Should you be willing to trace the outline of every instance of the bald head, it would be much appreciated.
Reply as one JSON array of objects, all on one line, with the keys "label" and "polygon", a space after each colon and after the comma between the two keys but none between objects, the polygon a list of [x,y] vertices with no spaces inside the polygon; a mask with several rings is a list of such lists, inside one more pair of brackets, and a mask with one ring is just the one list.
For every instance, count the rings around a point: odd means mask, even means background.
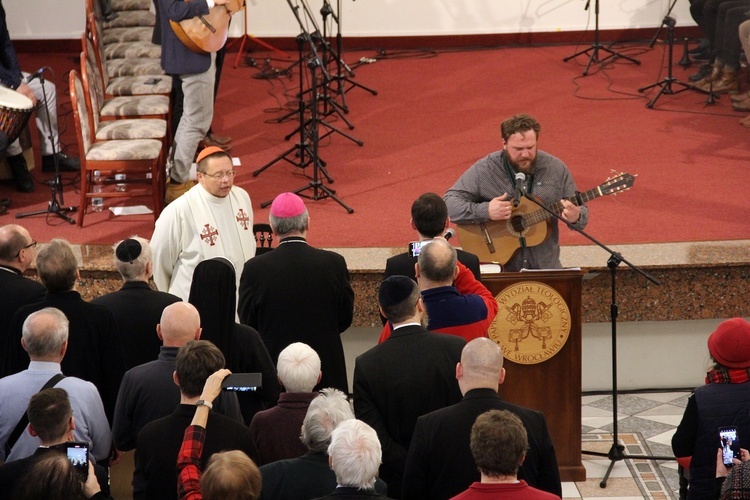
[{"label": "bald head", "polygon": [[457,375],[461,389],[463,393],[473,389],[482,388],[489,388],[497,390],[504,377],[503,360],[502,350],[496,343],[488,338],[477,338],[466,344],[463,349]]},{"label": "bald head", "polygon": [[8,224],[0,227],[0,264],[15,268],[25,272],[33,259],[21,259],[19,255],[24,248],[32,242],[29,232],[22,226],[15,224]]},{"label": "bald head", "polygon": [[187,302],[176,302],[166,307],[163,312],[157,329],[165,347],[181,347],[191,340],[195,340],[199,337],[200,329],[200,317],[196,308],[191,304]]},{"label": "bald head", "polygon": [[437,237],[432,240],[430,244],[422,246],[418,259],[418,276],[420,279],[420,287],[423,289],[439,286],[451,286],[457,272],[457,253],[454,247],[442,237]]}]

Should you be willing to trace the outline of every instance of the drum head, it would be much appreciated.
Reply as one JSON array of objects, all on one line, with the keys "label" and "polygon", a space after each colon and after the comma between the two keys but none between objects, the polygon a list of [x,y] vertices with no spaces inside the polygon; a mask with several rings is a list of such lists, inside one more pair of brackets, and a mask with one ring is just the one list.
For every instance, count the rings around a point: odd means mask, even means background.
[{"label": "drum head", "polygon": [[0,106],[5,108],[19,110],[31,110],[33,107],[33,102],[29,98],[14,90],[0,86]]}]

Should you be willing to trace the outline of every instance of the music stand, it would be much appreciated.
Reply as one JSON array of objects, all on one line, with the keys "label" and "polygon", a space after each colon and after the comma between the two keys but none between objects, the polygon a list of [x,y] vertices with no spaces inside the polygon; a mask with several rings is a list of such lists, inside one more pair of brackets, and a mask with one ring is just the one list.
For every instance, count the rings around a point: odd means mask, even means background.
[{"label": "music stand", "polygon": [[[599,0],[595,0],[595,21],[594,40],[593,44],[589,47],[563,59],[566,62],[580,55],[586,54],[590,54],[589,60],[582,75],[587,77],[590,67],[593,63],[602,64],[612,59],[623,58],[640,66],[640,61],[619,52],[613,50],[600,43],[599,16]],[[599,58],[599,51],[607,52],[608,55],[602,59]],[[590,0],[587,0],[585,11],[590,7]]]},{"label": "music stand", "polygon": [[[46,209],[23,213],[16,214],[14,218],[19,219],[31,216],[45,214],[53,214],[73,225],[75,224],[75,220],[65,214],[76,212],[78,208],[74,206],[66,207],[61,207],[64,202],[62,183],[57,154],[51,122],[49,105],[45,87],[45,81],[43,75],[43,70],[48,68],[42,68],[39,73],[44,103],[47,113],[47,124],[49,131],[49,139],[51,144],[54,167],[54,179],[48,182],[51,188],[51,198]],[[57,113],[56,108],[53,112]]]},{"label": "music stand", "polygon": [[609,477],[616,462],[627,459],[664,460],[668,461],[675,460],[675,457],[625,454],[625,446],[619,443],[618,432],[618,419],[617,408],[618,404],[617,361],[617,319],[619,310],[616,295],[616,272],[620,263],[624,262],[634,270],[656,285],[660,285],[660,282],[638,267],[624,259],[621,254],[612,250],[584,231],[576,227],[524,191],[524,196],[570,228],[588,239],[610,254],[607,265],[610,271],[611,285],[611,299],[610,312],[612,347],[612,390],[613,412],[613,444],[607,453],[582,450],[581,454],[606,457],[611,461],[604,477],[600,482],[600,487],[605,488]]}]

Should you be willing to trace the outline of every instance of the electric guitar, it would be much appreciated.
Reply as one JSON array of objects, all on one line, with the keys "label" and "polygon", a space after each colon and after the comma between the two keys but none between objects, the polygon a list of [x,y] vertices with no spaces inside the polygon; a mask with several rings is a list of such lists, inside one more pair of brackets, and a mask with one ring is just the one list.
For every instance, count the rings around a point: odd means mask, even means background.
[{"label": "electric guitar", "polygon": [[231,16],[245,7],[245,0],[227,0],[226,5],[216,5],[210,9],[209,14],[198,16],[178,22],[170,20],[170,24],[177,37],[192,51],[199,54],[215,52],[225,45],[228,35],[228,29]]},{"label": "electric guitar", "polygon": [[[525,245],[529,247],[541,244],[549,237],[549,230],[554,220],[549,213],[526,198],[521,198],[519,206],[514,209],[509,220],[492,221],[476,224],[457,224],[457,232],[463,249],[477,255],[481,262],[494,262],[505,265],[522,245],[520,238],[525,239]],[[604,195],[613,195],[631,188],[636,177],[627,173],[621,173],[595,188],[566,199],[578,206]],[[562,214],[563,206],[560,201],[547,208],[558,215]]]}]

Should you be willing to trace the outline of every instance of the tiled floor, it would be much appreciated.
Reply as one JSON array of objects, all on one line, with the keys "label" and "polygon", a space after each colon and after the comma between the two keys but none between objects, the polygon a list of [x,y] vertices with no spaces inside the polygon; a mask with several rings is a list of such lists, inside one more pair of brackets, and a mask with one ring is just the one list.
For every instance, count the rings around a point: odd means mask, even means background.
[{"label": "tiled floor", "polygon": [[[677,465],[675,461],[636,459],[621,460],[616,462],[605,488],[599,486],[611,462],[608,458],[583,454],[583,462],[587,472],[587,481],[578,483],[563,483],[563,498],[599,498],[628,500],[646,498],[663,499],[678,498],[678,486]],[[671,456],[671,438],[681,419],[690,391],[678,392],[648,392],[620,394],[618,398],[618,436],[626,447],[625,453],[634,456]],[[613,429],[612,396],[604,394],[583,396],[582,418],[583,450],[608,452],[614,442],[611,435]],[[639,442],[643,438],[646,448]]]}]

